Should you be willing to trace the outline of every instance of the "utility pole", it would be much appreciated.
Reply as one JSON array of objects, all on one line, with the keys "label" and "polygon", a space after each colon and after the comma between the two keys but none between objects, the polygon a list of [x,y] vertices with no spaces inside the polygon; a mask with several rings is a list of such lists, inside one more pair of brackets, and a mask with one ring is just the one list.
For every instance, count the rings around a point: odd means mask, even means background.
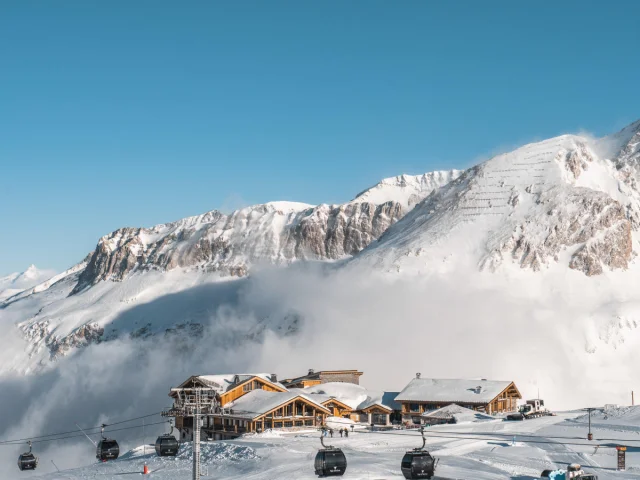
[{"label": "utility pole", "polygon": [[593,440],[593,435],[591,431],[591,412],[597,409],[592,407],[591,407],[583,409],[586,410],[588,412],[589,416],[589,424],[588,422],[589,428],[588,435],[587,439],[590,441]]},{"label": "utility pole", "polygon": [[169,417],[193,417],[193,440],[192,444],[193,452],[193,473],[192,480],[200,480],[201,476],[200,459],[200,435],[201,415],[214,413],[217,406],[216,391],[214,388],[204,387],[193,387],[189,388],[172,388],[170,392],[175,392],[177,396],[171,409],[162,412],[162,416]]}]

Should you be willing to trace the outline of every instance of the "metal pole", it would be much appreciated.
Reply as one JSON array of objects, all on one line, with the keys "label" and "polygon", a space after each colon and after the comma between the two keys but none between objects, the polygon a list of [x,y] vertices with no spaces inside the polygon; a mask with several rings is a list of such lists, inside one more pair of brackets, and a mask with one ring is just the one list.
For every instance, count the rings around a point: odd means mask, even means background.
[{"label": "metal pole", "polygon": [[593,435],[591,431],[591,412],[596,409],[591,407],[589,408],[584,409],[587,410],[589,415],[588,422],[588,429],[589,427],[588,435],[587,439],[590,441],[593,440]]},{"label": "metal pole", "polygon": [[193,480],[200,480],[200,390],[198,389],[195,394],[196,398],[195,406],[194,411],[194,417],[193,448]]}]

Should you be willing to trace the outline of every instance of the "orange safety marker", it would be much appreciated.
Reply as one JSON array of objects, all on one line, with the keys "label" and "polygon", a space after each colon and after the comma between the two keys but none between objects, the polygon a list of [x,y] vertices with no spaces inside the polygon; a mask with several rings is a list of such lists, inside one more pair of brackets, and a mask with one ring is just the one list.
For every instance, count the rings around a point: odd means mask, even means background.
[{"label": "orange safety marker", "polygon": [[143,474],[149,474],[149,470],[147,465],[145,463],[143,470]]}]

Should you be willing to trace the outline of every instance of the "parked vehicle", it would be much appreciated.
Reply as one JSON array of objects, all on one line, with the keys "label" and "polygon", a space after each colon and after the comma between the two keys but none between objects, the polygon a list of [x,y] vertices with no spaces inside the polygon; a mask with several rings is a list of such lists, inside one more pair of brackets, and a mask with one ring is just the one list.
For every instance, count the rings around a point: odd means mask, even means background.
[{"label": "parked vehicle", "polygon": [[544,470],[541,475],[541,478],[552,480],[598,480],[597,475],[585,473],[580,464],[570,464],[566,470],[561,469],[555,470]]},{"label": "parked vehicle", "polygon": [[544,404],[544,400],[540,399],[535,399],[533,400],[527,400],[525,404],[520,406],[518,412],[511,414],[507,415],[505,419],[508,420],[515,420],[515,421],[554,415],[554,414],[547,409]]}]

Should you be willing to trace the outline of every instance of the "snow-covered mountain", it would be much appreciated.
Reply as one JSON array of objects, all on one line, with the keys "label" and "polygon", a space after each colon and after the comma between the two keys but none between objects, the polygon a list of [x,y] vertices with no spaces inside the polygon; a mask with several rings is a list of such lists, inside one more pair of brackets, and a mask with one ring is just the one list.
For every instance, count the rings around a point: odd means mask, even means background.
[{"label": "snow-covered mountain", "polygon": [[557,262],[590,276],[600,274],[606,270],[627,269],[636,254],[634,250],[636,232],[640,226],[640,192],[637,179],[640,172],[640,122],[636,122],[617,134],[597,140],[582,136],[567,135],[524,146],[514,151],[497,156],[468,170],[444,187],[435,191],[353,261],[370,262],[393,271],[411,270],[424,273],[462,260],[476,263],[480,269],[496,270],[507,261],[537,271]]},{"label": "snow-covered mountain", "polygon": [[[433,191],[459,175],[457,170],[414,176],[405,175],[384,180],[345,204],[316,206],[291,202],[275,202],[244,208],[227,215],[216,211],[149,228],[123,228],[102,237],[93,252],[78,264],[46,281],[17,292],[0,305],[0,323],[8,326],[17,325],[28,342],[28,351],[34,365],[45,364],[76,347],[129,335],[143,337],[159,333],[181,333],[190,328],[197,332],[211,314],[213,291],[238,288],[240,284],[228,287],[218,285],[219,281],[244,278],[253,268],[268,265],[283,266],[302,260],[341,260],[358,253]],[[295,316],[285,315],[285,323],[279,318],[273,328],[285,332],[295,328]],[[173,297],[169,306],[158,299]],[[12,369],[11,364],[5,364],[4,369]]]},{"label": "snow-covered mountain", "polygon": [[[285,266],[305,260],[320,261],[350,260],[335,271],[358,271],[358,277],[400,272],[402,276],[446,273],[463,266],[500,277],[514,267],[535,276],[553,268],[590,278],[611,272],[625,273],[633,268],[637,231],[640,226],[640,192],[638,186],[640,121],[601,140],[572,134],[528,145],[493,158],[465,171],[434,172],[417,176],[404,175],[383,180],[343,205],[314,205],[289,202],[275,202],[244,208],[227,215],[216,211],[149,228],[122,228],[101,238],[94,250],[84,261],[47,281],[26,289],[0,303],[0,328],[17,328],[28,343],[29,364],[5,362],[2,369],[26,371],[43,366],[78,347],[119,338],[146,338],[202,334],[203,327],[228,301],[246,304],[251,272],[265,266]],[[256,338],[268,331],[284,336],[298,332],[305,320],[291,304],[283,307],[269,298],[251,298],[252,308],[239,336]],[[616,307],[606,313],[606,326],[611,318],[631,318]],[[613,326],[614,333],[602,333],[608,339],[619,339],[622,326]]]},{"label": "snow-covered mountain", "polygon": [[415,176],[404,175],[384,180],[358,195],[353,201],[339,205],[313,205],[291,202],[275,202],[243,208],[228,215],[215,211],[150,228],[123,228],[101,238],[72,292],[76,293],[103,280],[121,280],[134,271],[168,271],[177,268],[189,268],[218,273],[223,276],[245,276],[252,266],[264,263],[280,265],[299,260],[338,260],[358,253],[435,189],[457,177],[461,172],[453,170]]},{"label": "snow-covered mountain", "polygon": [[0,302],[6,299],[47,280],[55,275],[55,272],[51,270],[39,270],[36,266],[32,264],[24,272],[18,273],[13,273],[4,277],[0,277]]}]

